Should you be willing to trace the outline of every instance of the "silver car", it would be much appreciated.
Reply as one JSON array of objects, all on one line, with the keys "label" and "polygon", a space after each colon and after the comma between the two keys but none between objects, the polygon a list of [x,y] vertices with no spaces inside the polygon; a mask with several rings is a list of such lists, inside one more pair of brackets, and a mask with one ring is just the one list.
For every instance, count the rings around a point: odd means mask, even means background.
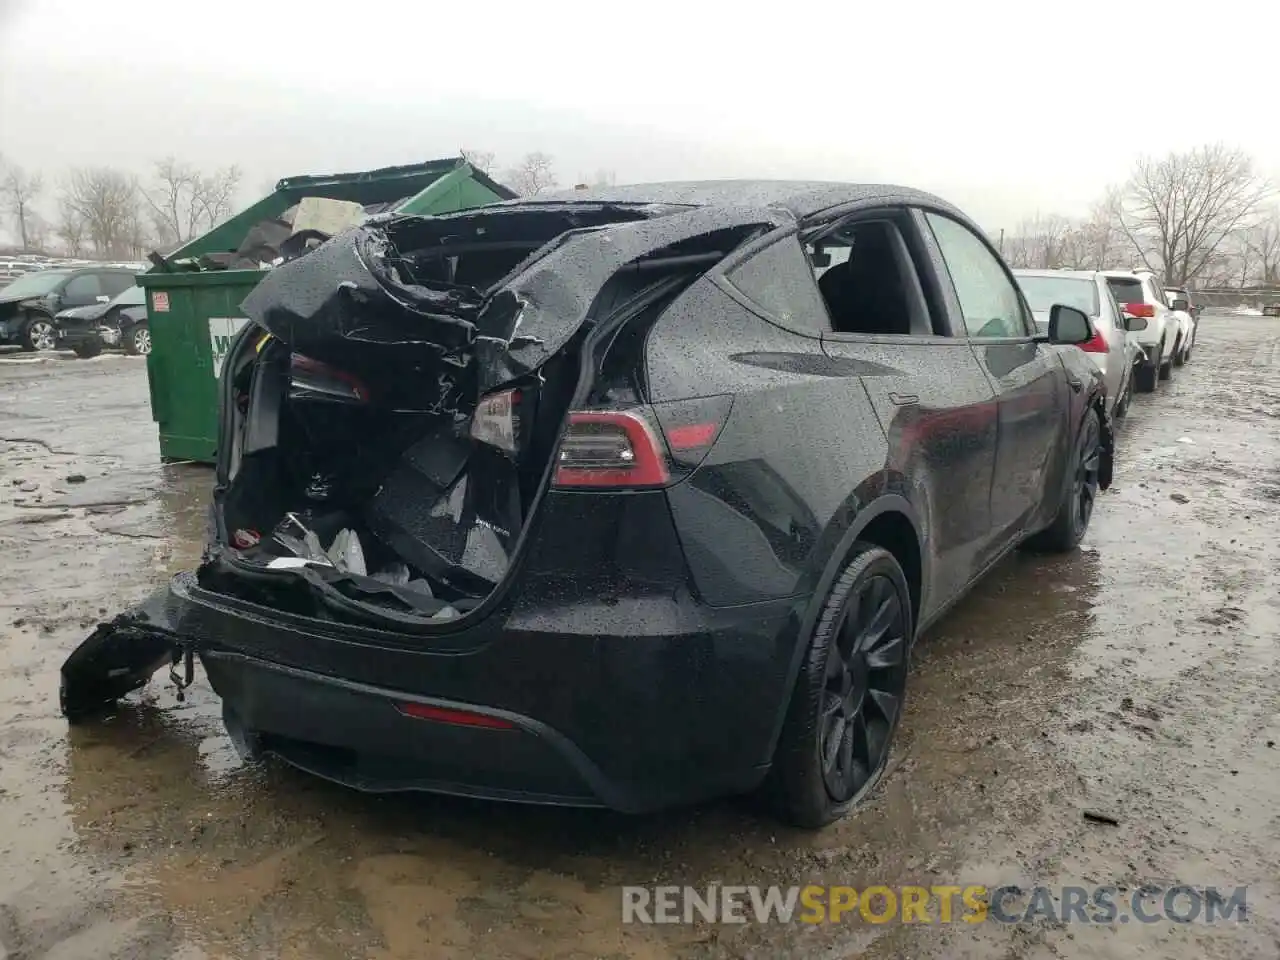
[{"label": "silver car", "polygon": [[1041,330],[1047,330],[1050,309],[1056,303],[1078,308],[1089,316],[1095,332],[1093,338],[1081,346],[1102,373],[1106,384],[1109,408],[1114,418],[1124,417],[1133,391],[1133,372],[1144,356],[1133,332],[1147,323],[1139,318],[1126,318],[1111,291],[1103,274],[1095,271],[1025,270],[1013,271]]}]

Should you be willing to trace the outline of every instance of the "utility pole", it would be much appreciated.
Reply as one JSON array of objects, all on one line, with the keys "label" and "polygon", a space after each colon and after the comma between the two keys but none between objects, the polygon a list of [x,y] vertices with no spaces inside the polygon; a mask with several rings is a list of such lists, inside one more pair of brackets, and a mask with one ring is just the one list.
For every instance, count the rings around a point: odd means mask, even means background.
[{"label": "utility pole", "polygon": [[1000,228],[998,245],[999,251],[1002,257],[1004,256],[1004,251],[1003,247],[1004,239],[1004,228]]}]

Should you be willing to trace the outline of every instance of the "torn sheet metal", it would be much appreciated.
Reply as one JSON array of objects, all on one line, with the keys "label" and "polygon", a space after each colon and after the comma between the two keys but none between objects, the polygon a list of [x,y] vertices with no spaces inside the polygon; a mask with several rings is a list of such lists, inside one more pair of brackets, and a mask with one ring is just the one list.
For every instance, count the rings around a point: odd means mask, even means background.
[{"label": "torn sheet metal", "polygon": [[494,208],[443,217],[400,217],[358,226],[268,273],[241,306],[246,314],[297,351],[317,359],[350,360],[352,347],[391,346],[414,348],[459,368],[475,364],[478,396],[535,371],[567,344],[586,318],[599,291],[621,268],[684,241],[750,226],[773,228],[790,220],[784,210],[722,207],[646,209],[609,214],[607,208],[591,207],[597,218],[583,212],[581,229],[556,229],[541,248],[496,287],[486,290],[414,273],[414,255],[471,239],[473,251],[508,238],[526,240],[511,225],[533,220],[569,222],[578,214],[568,205],[555,209],[505,204]]}]

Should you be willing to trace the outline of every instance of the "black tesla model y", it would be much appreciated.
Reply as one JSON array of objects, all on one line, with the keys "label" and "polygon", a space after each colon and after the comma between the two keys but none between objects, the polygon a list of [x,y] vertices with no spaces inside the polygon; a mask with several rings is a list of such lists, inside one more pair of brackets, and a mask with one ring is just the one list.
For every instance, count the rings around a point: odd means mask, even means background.
[{"label": "black tesla model y", "polygon": [[1047,334],[1040,333],[1008,269],[974,223],[940,199],[897,186],[724,181],[623,187],[500,203],[442,217],[376,217],[269,271],[242,306],[248,320],[222,367],[220,442],[208,545],[199,569],[177,577],[140,607],[100,626],[64,664],[61,695],[65,716],[83,723],[166,667],[181,686],[199,662],[222,702],[228,731],[244,756],[267,754],[358,789],[433,791],[496,799],[641,811],[762,788],[788,822],[817,827],[841,816],[878,781],[902,715],[912,640],[1004,555],[1022,544],[1069,551],[1084,537],[1097,493],[1111,481],[1111,434],[1100,377],[1076,345],[1091,338],[1090,320],[1069,306],[1054,307]]}]

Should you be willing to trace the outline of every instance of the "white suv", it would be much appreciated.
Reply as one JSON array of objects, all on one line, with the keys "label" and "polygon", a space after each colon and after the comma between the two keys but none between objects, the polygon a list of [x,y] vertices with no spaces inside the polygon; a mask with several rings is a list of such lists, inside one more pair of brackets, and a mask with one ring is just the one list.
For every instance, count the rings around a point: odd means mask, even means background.
[{"label": "white suv", "polygon": [[1185,288],[1164,287],[1168,304],[1178,318],[1183,330],[1181,354],[1174,358],[1175,365],[1181,365],[1190,360],[1196,337],[1198,322],[1197,311],[1191,303],[1189,295]]},{"label": "white suv", "polygon": [[1184,329],[1181,321],[1168,305],[1165,293],[1158,279],[1150,271],[1110,270],[1102,272],[1110,289],[1127,316],[1146,319],[1146,327],[1135,331],[1137,341],[1145,353],[1145,359],[1137,372],[1137,386],[1140,391],[1149,392],[1155,389],[1157,380],[1166,380],[1171,377],[1175,358],[1182,358]]}]

